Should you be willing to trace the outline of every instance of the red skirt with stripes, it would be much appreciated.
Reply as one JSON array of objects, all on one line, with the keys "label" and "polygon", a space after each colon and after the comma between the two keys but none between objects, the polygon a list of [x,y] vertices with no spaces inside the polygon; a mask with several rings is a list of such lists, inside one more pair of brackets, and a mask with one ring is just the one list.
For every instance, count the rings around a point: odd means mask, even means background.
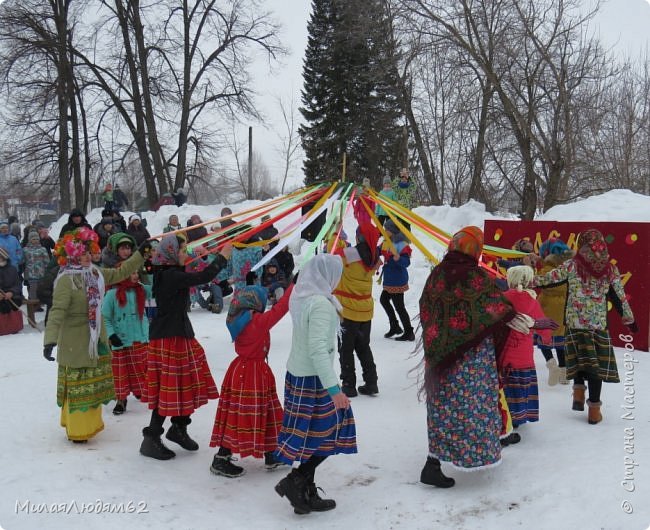
[{"label": "red skirt with stripes", "polygon": [[221,390],[221,394],[210,443],[211,447],[225,447],[242,457],[251,456],[262,459],[264,452],[276,450],[277,440],[282,423],[283,410],[278,399],[274,375],[265,360],[243,359],[239,357],[232,361],[225,375]]},{"label": "red skirt with stripes", "polygon": [[117,350],[112,350],[112,369],[116,399],[126,399],[131,392],[136,396],[142,396],[145,382],[145,366],[149,344],[137,342],[130,346]]},{"label": "red skirt with stripes", "polygon": [[163,416],[189,416],[198,408],[207,403],[209,399],[216,399],[220,396],[211,374],[203,349],[196,339],[176,336],[162,339],[155,339],[150,341],[146,367],[146,382],[142,398],[142,402],[147,402],[150,409],[158,408],[158,413]]}]

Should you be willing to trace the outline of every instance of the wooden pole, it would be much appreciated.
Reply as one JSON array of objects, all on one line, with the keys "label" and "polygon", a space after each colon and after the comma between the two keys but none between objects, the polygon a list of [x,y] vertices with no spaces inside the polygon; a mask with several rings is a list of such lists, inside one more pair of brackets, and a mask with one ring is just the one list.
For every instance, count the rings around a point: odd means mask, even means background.
[{"label": "wooden pole", "polygon": [[253,149],[252,145],[253,139],[253,130],[252,126],[249,126],[249,141],[248,164],[248,189],[247,198],[251,201],[253,198],[252,179],[253,163]]}]

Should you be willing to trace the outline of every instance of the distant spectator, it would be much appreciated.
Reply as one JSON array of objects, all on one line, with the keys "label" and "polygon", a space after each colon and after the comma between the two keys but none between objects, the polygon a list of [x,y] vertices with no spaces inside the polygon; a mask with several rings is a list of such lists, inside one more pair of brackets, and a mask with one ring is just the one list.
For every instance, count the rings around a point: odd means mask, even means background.
[{"label": "distant spectator", "polygon": [[283,272],[279,267],[277,262],[275,259],[271,259],[264,268],[264,272],[262,276],[261,284],[268,289],[268,300],[272,306],[282,297],[288,285],[288,281]]},{"label": "distant spectator", "polygon": [[107,183],[105,187],[102,196],[103,201],[104,199],[104,210],[114,210],[114,201],[112,184]]},{"label": "distant spectator", "polygon": [[115,226],[111,217],[104,217],[94,230],[99,237],[99,246],[102,250],[106,246],[111,235],[119,232],[119,230],[116,230]]},{"label": "distant spectator", "polygon": [[288,246],[285,246],[281,251],[276,254],[275,259],[287,279],[290,280],[293,278],[293,271],[295,266],[293,256],[289,250]]},{"label": "distant spectator", "polygon": [[113,195],[114,207],[119,210],[124,210],[124,208],[129,206],[129,202],[127,197],[125,193],[120,188],[119,184],[116,184],[113,191]]},{"label": "distant spectator", "polygon": [[75,208],[71,210],[68,221],[62,228],[59,235],[59,239],[65,235],[66,233],[71,232],[78,228],[85,226],[85,227],[92,228],[90,224],[87,221],[83,212],[79,208]]},{"label": "distant spectator", "polygon": [[[38,232],[32,230],[28,237],[28,243],[24,248],[25,264],[24,273],[25,283],[28,288],[28,296],[30,300],[38,299],[37,293],[38,283],[43,279],[49,259],[47,251],[41,244]],[[39,306],[38,310],[42,310]]]},{"label": "distant spectator", "polygon": [[143,242],[150,238],[150,234],[145,227],[139,215],[133,214],[129,219],[129,224],[127,228],[126,232],[133,237],[136,241],[136,248]]},{"label": "distant spectator", "polygon": [[181,206],[187,202],[187,196],[184,189],[182,188],[178,188],[175,193],[172,193],[172,196],[177,207]]},{"label": "distant spectator", "polygon": [[20,221],[19,220],[16,216],[9,216],[8,221],[10,229],[10,233],[13,235],[20,241],[21,235]]},{"label": "distant spectator", "polygon": [[0,220],[0,248],[4,249],[7,253],[12,266],[19,270],[24,261],[23,250],[18,239],[14,235],[10,233],[10,226],[7,220]]},{"label": "distant spectator", "polygon": [[168,225],[164,227],[163,232],[164,233],[172,232],[173,231],[179,230],[183,227],[182,226],[179,221],[178,216],[174,214],[173,214],[169,216],[169,221]]},{"label": "distant spectator", "polygon": [[[203,225],[198,227],[190,230],[188,230],[186,234],[188,243],[202,238],[208,235],[207,229]],[[187,223],[188,228],[189,227],[204,223],[203,222],[199,215],[192,215]]]},{"label": "distant spectator", "polygon": [[[279,232],[277,228],[272,224],[271,224],[265,228],[258,233],[262,240],[270,240],[277,236]],[[269,243],[269,248],[272,249],[277,246],[278,242],[277,239]],[[264,223],[270,220],[270,215],[264,215],[261,219],[261,223]]]},{"label": "distant spectator", "polygon": [[[23,313],[18,309],[22,302],[22,287],[17,269],[11,263],[9,254],[4,248],[0,247],[0,335],[5,335],[19,332],[23,327]],[[10,237],[14,238],[16,237],[6,234]]]},{"label": "distant spectator", "polygon": [[55,245],[55,241],[49,236],[49,232],[48,228],[42,226],[37,229],[40,239],[41,245],[45,248],[47,252],[50,258]]},{"label": "distant spectator", "polygon": [[113,220],[113,225],[115,226],[116,232],[127,232],[127,224],[125,219],[117,209],[111,211],[111,216]]}]

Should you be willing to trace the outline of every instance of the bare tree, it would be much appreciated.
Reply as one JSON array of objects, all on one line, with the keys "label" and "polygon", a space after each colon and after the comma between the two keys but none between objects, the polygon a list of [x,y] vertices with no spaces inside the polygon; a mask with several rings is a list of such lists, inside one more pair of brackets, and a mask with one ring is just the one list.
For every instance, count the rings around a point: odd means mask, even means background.
[{"label": "bare tree", "polygon": [[300,159],[301,149],[300,137],[298,133],[298,114],[293,94],[289,102],[284,102],[279,96],[275,99],[282,115],[284,128],[283,133],[276,133],[279,141],[279,145],[277,152],[282,156],[283,164],[284,165],[280,193],[284,195],[286,181],[290,171],[296,161]]}]

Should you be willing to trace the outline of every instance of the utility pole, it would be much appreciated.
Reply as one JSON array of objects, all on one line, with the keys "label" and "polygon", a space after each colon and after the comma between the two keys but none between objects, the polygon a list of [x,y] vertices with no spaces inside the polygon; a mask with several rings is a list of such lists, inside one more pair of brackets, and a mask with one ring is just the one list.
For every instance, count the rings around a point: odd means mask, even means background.
[{"label": "utility pole", "polygon": [[248,190],[247,197],[249,200],[253,199],[252,177],[253,165],[253,152],[252,143],[253,139],[252,134],[253,129],[252,126],[249,126],[249,136],[248,167]]}]

